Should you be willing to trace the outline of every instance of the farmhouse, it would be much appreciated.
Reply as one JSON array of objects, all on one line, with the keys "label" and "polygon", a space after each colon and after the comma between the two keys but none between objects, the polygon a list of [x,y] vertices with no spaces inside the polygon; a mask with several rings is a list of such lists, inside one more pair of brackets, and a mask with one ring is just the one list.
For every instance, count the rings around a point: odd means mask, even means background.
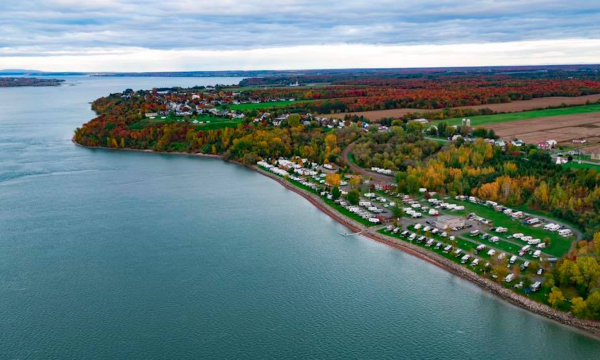
[{"label": "farmhouse", "polygon": [[542,150],[546,150],[550,149],[550,145],[546,141],[542,141],[537,144],[538,148]]},{"label": "farmhouse", "polygon": [[458,227],[463,227],[465,224],[465,220],[457,217],[451,216],[442,216],[438,218],[437,218],[434,224],[437,228],[445,230],[446,229]]}]

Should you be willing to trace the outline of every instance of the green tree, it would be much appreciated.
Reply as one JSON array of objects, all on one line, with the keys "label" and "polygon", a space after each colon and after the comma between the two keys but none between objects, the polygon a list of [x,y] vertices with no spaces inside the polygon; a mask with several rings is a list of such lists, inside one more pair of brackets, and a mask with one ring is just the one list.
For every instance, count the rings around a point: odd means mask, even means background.
[{"label": "green tree", "polygon": [[404,215],[404,211],[403,210],[399,205],[400,204],[396,203],[395,204],[391,209],[392,214],[394,218],[400,218]]},{"label": "green tree", "polygon": [[600,318],[600,290],[597,290],[590,294],[586,301],[588,314],[589,318],[596,319],[594,320],[599,320]]},{"label": "green tree", "polygon": [[354,189],[350,191],[349,191],[346,198],[347,198],[348,202],[353,205],[357,205],[359,203],[360,199],[360,193],[358,189]]},{"label": "green tree", "polygon": [[339,199],[341,195],[341,191],[340,191],[339,187],[335,186],[332,190],[332,196],[334,200],[335,200]]}]

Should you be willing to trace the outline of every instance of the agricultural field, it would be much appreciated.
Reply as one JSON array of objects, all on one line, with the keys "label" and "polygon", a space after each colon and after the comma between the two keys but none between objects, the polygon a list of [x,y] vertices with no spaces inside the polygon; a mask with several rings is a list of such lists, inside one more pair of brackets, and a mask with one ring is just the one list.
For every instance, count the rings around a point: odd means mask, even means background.
[{"label": "agricultural field", "polygon": [[280,108],[288,106],[296,103],[307,102],[311,102],[304,100],[302,101],[276,101],[256,103],[239,104],[229,105],[228,108],[232,110],[237,110],[241,111],[252,110],[276,108]]},{"label": "agricultural field", "polygon": [[[538,117],[532,117],[528,120],[498,122],[485,126],[486,128],[493,129],[499,137],[507,140],[511,140],[517,138],[529,144],[537,144],[538,142],[552,139],[565,145],[572,145],[571,140],[576,139],[587,139],[590,146],[596,146],[600,137],[600,104],[577,108],[556,109],[559,110],[572,110],[571,115],[562,115]],[[585,111],[589,111],[586,113],[582,112],[578,113],[574,111]],[[595,109],[599,112],[590,112]]]},{"label": "agricultural field", "polygon": [[[528,111],[507,113],[469,117],[472,127],[509,122],[533,119],[554,117],[559,116],[564,116],[594,113],[600,112],[600,104],[590,104],[592,105],[575,106],[571,107],[548,109]],[[454,118],[452,119],[442,120],[451,125],[460,125],[463,118]],[[501,104],[505,106],[509,104]]]},{"label": "agricultural field", "polygon": [[[557,107],[563,105],[567,105],[571,106],[578,105],[585,105],[588,101],[594,103],[600,100],[600,94],[595,95],[590,95],[574,97],[545,97],[528,100],[513,101],[508,103],[490,104],[455,107],[459,109],[481,109],[486,108],[499,113],[514,113],[527,112],[539,109],[544,109],[550,107]],[[352,115],[363,116],[370,121],[374,122],[384,118],[399,118],[412,113],[425,113],[439,111],[442,109],[395,108],[395,109],[381,110],[332,114],[329,116],[342,118],[346,115]],[[555,109],[539,110],[539,111],[562,110],[565,108]],[[458,121],[459,124],[461,119],[449,119],[448,121]],[[472,122],[479,117],[472,117]],[[539,115],[542,116],[557,116],[555,115]],[[511,115],[509,114],[497,114],[500,115]],[[600,111],[600,107],[598,109],[593,111]],[[488,116],[482,116],[483,119]]]}]

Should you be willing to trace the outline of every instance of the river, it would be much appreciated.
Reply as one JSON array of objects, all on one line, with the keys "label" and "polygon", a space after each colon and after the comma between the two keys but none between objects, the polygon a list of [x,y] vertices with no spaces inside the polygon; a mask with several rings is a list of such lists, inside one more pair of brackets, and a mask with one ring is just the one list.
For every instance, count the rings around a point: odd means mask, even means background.
[{"label": "river", "polygon": [[387,246],[359,237],[342,237],[343,228],[299,196],[258,173],[214,159],[84,149],[71,144],[73,130],[94,116],[89,103],[98,97],[123,90],[170,86],[187,86],[238,82],[231,78],[107,78],[65,77],[67,85],[56,88],[0,88],[0,358],[30,359],[303,358],[438,359],[598,359],[600,341],[517,308],[428,263]]}]

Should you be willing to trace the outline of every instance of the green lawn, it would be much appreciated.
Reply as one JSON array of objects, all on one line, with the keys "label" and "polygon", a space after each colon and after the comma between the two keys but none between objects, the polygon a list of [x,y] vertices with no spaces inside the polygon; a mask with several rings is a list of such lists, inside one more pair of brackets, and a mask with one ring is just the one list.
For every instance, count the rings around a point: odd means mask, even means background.
[{"label": "green lawn", "polygon": [[[190,121],[196,120],[204,122],[201,124],[194,124],[198,130],[211,130],[220,129],[228,127],[236,128],[242,121],[239,119],[231,119],[219,117],[211,116],[200,116],[190,118]],[[168,119],[170,118],[162,119],[161,117],[157,117],[154,119],[146,118],[142,120],[130,125],[129,128],[131,130],[140,130],[149,125],[154,125],[163,123],[168,122],[173,122],[182,121],[184,118]]]},{"label": "green lawn", "polygon": [[[481,126],[483,125],[531,119],[543,117],[549,117],[600,112],[600,104],[592,104],[590,105],[576,106],[570,107],[551,109],[527,111],[514,113],[508,113],[477,116],[469,117],[472,127]],[[460,125],[463,118],[450,118],[452,119],[440,120],[446,122],[450,125]]]},{"label": "green lawn", "polygon": [[592,169],[600,171],[600,164],[580,163],[582,164],[580,164],[575,161],[573,161],[563,165],[563,167],[575,169]]},{"label": "green lawn", "polygon": [[[520,233],[540,239],[543,241],[546,237],[550,238],[551,244],[546,249],[542,249],[542,252],[558,257],[563,256],[570,250],[573,238],[565,238],[560,236],[554,232],[547,231],[542,228],[537,228],[525,225],[518,220],[514,220],[510,217],[489,207],[479,204],[475,204],[465,201],[447,201],[449,202],[465,206],[465,212],[453,212],[456,214],[467,214],[472,212],[487,219],[492,220],[495,227],[501,226],[507,228],[509,234]],[[510,245],[510,243],[499,245],[495,245],[501,247]]]},{"label": "green lawn", "polygon": [[242,111],[249,110],[261,109],[278,108],[285,107],[293,104],[305,102],[310,102],[313,100],[298,100],[294,101],[278,101],[268,102],[256,103],[240,104],[228,105],[228,108],[232,110],[238,110]]}]

